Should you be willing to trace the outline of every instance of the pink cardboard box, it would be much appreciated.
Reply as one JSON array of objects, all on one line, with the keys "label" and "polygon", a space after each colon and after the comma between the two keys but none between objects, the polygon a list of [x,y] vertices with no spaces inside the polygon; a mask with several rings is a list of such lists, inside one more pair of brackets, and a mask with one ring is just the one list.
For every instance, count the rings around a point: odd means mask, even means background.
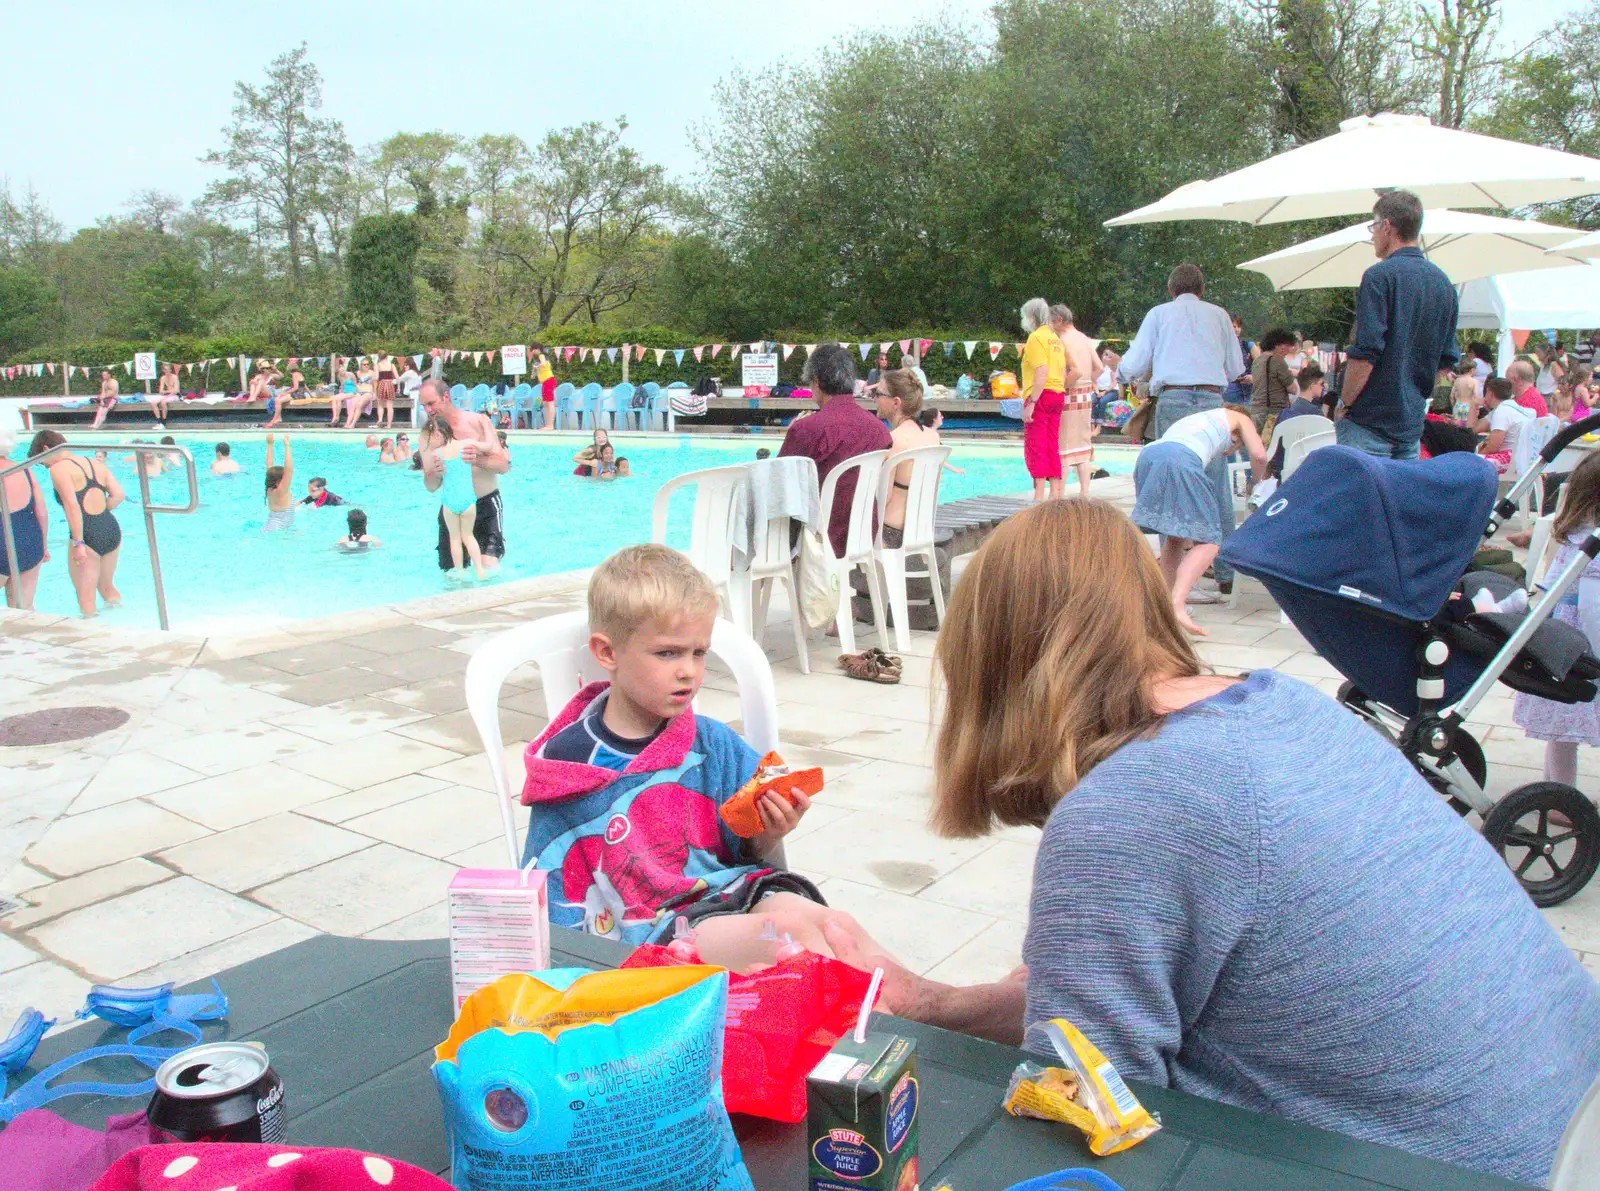
[{"label": "pink cardboard box", "polygon": [[542,971],[550,967],[548,898],[545,872],[534,869],[460,869],[449,885],[448,902],[453,1000],[457,1012],[472,993],[509,973]]}]

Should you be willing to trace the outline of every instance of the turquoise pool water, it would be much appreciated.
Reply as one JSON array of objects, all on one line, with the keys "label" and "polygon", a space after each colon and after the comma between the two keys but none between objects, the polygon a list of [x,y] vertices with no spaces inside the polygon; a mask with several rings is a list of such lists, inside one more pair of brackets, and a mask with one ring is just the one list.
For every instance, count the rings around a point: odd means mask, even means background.
[{"label": "turquoise pool water", "polygon": [[[365,511],[382,549],[350,555],[332,544],[345,533],[345,508],[299,508],[292,531],[264,533],[264,438],[257,434],[176,436],[196,457],[201,506],[195,514],[155,516],[170,619],[175,630],[202,633],[237,631],[436,595],[463,586],[438,570],[436,554],[438,496],[428,493],[409,465],[384,465],[356,437],[308,436],[294,438],[295,491],[302,495],[308,478],[324,476],[331,490]],[[514,435],[512,471],[502,479],[508,552],[491,584],[595,565],[621,546],[649,539],[652,501],[659,484],[684,472],[751,460],[760,445],[776,450],[776,437],[728,439],[683,436],[617,439],[635,475],[612,483],[572,476],[571,455],[588,441],[586,436]],[[126,602],[103,615],[109,623],[153,629],[158,621],[133,463],[114,456],[110,462],[129,495],[117,512],[124,536],[116,580]],[[944,474],[941,502],[977,494],[1018,493],[1029,486],[1018,445],[956,445],[952,462],[966,474]],[[35,607],[42,612],[75,616],[77,609],[64,564],[65,524],[54,499],[50,499],[52,561],[44,566]],[[223,478],[209,474],[214,442],[228,440],[243,471]],[[686,546],[691,495],[674,499],[668,541]],[[151,479],[153,500],[182,503],[182,470]],[[1098,464],[1119,475],[1131,471],[1132,453],[1106,452]]]}]

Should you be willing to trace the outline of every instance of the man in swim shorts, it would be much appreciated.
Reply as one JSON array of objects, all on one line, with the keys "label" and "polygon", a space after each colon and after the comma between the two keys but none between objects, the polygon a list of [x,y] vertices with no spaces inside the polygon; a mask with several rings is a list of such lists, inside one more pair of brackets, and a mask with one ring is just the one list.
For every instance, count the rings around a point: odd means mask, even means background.
[{"label": "man in swim shorts", "polygon": [[[498,489],[498,477],[510,470],[510,450],[501,444],[488,417],[456,408],[449,400],[448,387],[443,380],[430,377],[422,382],[418,398],[426,416],[438,415],[448,423],[453,437],[464,442],[460,458],[471,465],[474,490],[478,498],[474,534],[483,555],[495,566],[505,553],[502,497]],[[438,554],[440,569],[446,571],[453,569],[448,536],[441,507],[438,523]],[[443,479],[443,467],[435,456],[430,467],[425,456],[423,470],[424,487],[431,492],[438,491]]]}]

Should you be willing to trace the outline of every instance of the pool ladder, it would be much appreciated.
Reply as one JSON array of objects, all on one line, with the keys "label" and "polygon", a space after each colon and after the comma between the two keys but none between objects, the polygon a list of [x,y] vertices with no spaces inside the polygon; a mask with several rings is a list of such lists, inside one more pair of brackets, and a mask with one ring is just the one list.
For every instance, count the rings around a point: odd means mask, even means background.
[{"label": "pool ladder", "polygon": [[[95,443],[82,445],[77,449],[87,451],[130,452],[137,456],[136,464],[160,625],[161,630],[170,630],[154,518],[155,513],[193,513],[200,505],[194,460],[188,449],[181,446],[143,443]],[[186,504],[151,504],[149,478],[143,463],[144,456],[151,453],[169,456],[175,453],[183,458],[189,499]],[[61,443],[24,461],[0,469],[0,536],[3,536],[8,575],[18,576],[19,568],[11,517],[5,493],[4,480],[11,475],[70,453],[75,449],[71,443]]]}]

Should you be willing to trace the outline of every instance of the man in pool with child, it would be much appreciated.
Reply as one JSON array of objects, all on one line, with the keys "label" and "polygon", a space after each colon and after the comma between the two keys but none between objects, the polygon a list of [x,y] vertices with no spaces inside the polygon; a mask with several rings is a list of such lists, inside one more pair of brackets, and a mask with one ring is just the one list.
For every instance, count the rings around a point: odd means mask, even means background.
[{"label": "man in pool with child", "polygon": [[[449,400],[448,387],[442,380],[431,377],[423,381],[417,397],[427,417],[439,416],[448,424],[452,438],[462,442],[459,459],[471,466],[472,485],[478,499],[473,534],[486,565],[493,569],[505,555],[503,504],[497,478],[510,470],[510,449],[498,438],[488,416],[458,409]],[[437,456],[423,452],[422,467],[424,486],[431,493],[439,490],[444,480],[444,467]],[[454,567],[450,535],[441,506],[438,521],[438,556],[440,569],[449,573]]]}]

